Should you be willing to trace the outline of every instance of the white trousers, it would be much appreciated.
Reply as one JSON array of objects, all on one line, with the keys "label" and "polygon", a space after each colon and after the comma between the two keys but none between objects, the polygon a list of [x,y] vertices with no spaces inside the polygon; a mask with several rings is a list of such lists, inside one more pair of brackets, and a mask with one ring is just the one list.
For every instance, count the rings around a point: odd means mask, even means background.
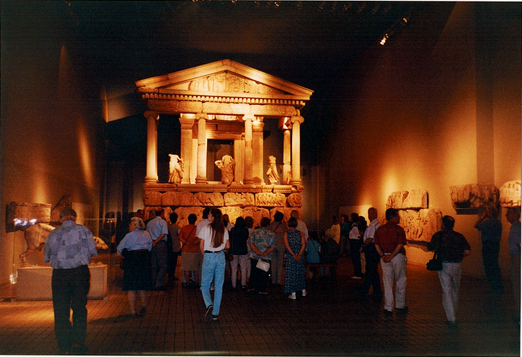
[{"label": "white trousers", "polygon": [[[384,308],[389,311],[392,311],[394,306],[394,299],[396,308],[405,308],[406,284],[407,280],[406,273],[406,265],[407,259],[405,255],[399,252],[391,261],[386,263],[381,260],[381,265],[383,274],[384,296]],[[394,292],[393,288],[395,282],[395,300],[394,297]]]},{"label": "white trousers", "polygon": [[462,263],[450,263],[442,262],[442,270],[438,272],[438,274],[442,289],[442,301],[448,322],[449,321],[456,322],[456,312],[458,305],[459,290],[462,273]]}]

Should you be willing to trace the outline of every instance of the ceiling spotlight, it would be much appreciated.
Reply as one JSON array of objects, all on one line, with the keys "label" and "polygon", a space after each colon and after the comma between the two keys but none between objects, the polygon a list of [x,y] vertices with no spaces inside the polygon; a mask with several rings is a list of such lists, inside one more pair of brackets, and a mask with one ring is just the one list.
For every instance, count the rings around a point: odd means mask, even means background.
[{"label": "ceiling spotlight", "polygon": [[254,1],[254,3],[255,7],[259,7],[260,5],[260,1]]},{"label": "ceiling spotlight", "polygon": [[277,9],[280,5],[280,2],[279,1],[275,1],[274,4],[274,5]]},{"label": "ceiling spotlight", "polygon": [[297,4],[297,8],[300,9],[302,8],[302,1],[298,1]]},{"label": "ceiling spotlight", "polygon": [[330,10],[331,13],[334,13],[336,10],[337,6],[337,2],[333,2],[332,6]]},{"label": "ceiling spotlight", "polygon": [[320,3],[317,8],[319,10],[317,11],[322,11],[324,9],[326,2],[324,1]]},{"label": "ceiling spotlight", "polygon": [[389,35],[387,34],[385,34],[379,43],[380,43],[380,45],[384,46],[386,42],[389,37]]}]

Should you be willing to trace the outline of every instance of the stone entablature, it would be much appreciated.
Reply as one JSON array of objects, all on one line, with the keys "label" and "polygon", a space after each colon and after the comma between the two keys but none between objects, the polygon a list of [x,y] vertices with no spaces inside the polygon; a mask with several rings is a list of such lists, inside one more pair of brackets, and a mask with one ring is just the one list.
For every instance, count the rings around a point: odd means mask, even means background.
[{"label": "stone entablature", "polygon": [[499,190],[494,184],[481,184],[476,183],[472,184],[469,184],[457,186],[450,186],[450,193],[451,199],[454,209],[462,209],[477,208],[487,206],[487,205],[498,206],[499,202]]}]

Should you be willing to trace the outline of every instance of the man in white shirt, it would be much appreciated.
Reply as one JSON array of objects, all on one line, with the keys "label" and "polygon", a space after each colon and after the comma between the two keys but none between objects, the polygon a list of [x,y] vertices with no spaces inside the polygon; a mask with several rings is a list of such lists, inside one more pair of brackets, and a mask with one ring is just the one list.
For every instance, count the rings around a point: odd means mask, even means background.
[{"label": "man in white shirt", "polygon": [[372,207],[368,209],[368,215],[370,223],[364,233],[362,249],[365,255],[366,265],[366,271],[363,283],[361,285],[356,292],[359,297],[366,297],[371,285],[373,289],[372,294],[367,297],[375,301],[382,301],[382,293],[378,268],[380,257],[376,250],[373,242],[376,230],[381,225],[377,218],[378,212],[376,208]]},{"label": "man in white shirt", "polygon": [[165,290],[165,280],[168,268],[168,248],[167,244],[168,226],[166,221],[162,218],[163,210],[157,210],[155,213],[156,217],[149,221],[147,225],[147,232],[149,232],[152,237],[153,243],[152,241],[153,247],[151,252],[152,270],[154,289],[157,290]]}]

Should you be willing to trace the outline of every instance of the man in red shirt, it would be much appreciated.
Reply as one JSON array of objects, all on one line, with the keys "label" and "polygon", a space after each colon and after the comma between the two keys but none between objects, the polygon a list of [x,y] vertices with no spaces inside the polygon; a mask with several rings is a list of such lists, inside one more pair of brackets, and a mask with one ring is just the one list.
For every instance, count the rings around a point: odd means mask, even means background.
[{"label": "man in red shirt", "polygon": [[[404,229],[398,225],[400,218],[397,210],[391,208],[386,211],[386,217],[387,223],[377,229],[374,239],[375,247],[381,258],[381,265],[383,273],[384,297],[385,297],[384,314],[388,316],[392,314],[394,303],[395,300],[395,310],[406,313],[408,309],[405,305],[406,279],[406,263],[407,261],[404,248],[406,244],[406,237]],[[394,281],[396,286],[395,291],[395,299],[393,293],[393,287]]]}]

